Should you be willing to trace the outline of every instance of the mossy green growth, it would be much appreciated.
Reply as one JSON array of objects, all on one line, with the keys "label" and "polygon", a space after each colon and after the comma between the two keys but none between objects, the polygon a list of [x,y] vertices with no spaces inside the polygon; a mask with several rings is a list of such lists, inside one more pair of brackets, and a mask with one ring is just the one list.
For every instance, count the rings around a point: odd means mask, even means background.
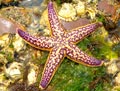
[{"label": "mossy green growth", "polygon": [[14,60],[12,53],[8,53],[6,56],[6,58],[8,61],[9,62],[13,62]]},{"label": "mossy green growth", "polygon": [[114,45],[113,46],[112,50],[117,53],[120,58],[120,43]]},{"label": "mossy green growth", "polygon": [[58,6],[61,4],[61,0],[55,0]]},{"label": "mossy green growth", "polygon": [[101,90],[101,91],[104,91],[105,88],[104,88],[103,84],[107,84],[106,85],[110,83],[104,83],[104,81],[103,80],[95,84],[96,85],[92,90],[90,86],[91,85],[90,83],[94,81],[95,78],[99,78],[103,79],[101,78],[106,75],[105,67],[98,67],[94,68],[85,66],[80,64],[78,64],[66,58],[67,59],[64,59],[62,64],[60,66],[52,80],[51,84],[50,84],[52,87],[52,91],[92,91],[90,90],[96,91],[100,91],[100,90],[94,90],[100,88]]},{"label": "mossy green growth", "polygon": [[95,52],[94,55],[99,58],[103,58],[109,60],[117,59],[118,57],[118,56],[117,52],[113,51],[112,46],[113,48],[113,44],[111,42],[107,41],[107,38],[108,34],[102,27],[99,31],[98,29],[98,32],[96,32],[89,38],[92,44],[93,43],[97,43],[97,45],[98,46],[94,47],[94,51],[92,52]]},{"label": "mossy green growth", "polygon": [[59,6],[63,3],[69,3],[73,1],[71,0],[54,0],[57,4]]},{"label": "mossy green growth", "polygon": [[49,52],[46,51],[41,54],[43,55],[45,55],[41,57],[40,60],[40,64],[42,64],[46,63],[47,59],[49,55]]},{"label": "mossy green growth", "polygon": [[0,54],[5,56],[3,57],[6,58],[2,60],[5,60],[6,59],[8,62],[13,62],[14,60],[13,53],[8,51],[0,51]]},{"label": "mossy green growth", "polygon": [[99,15],[97,19],[99,22],[105,23],[106,21],[104,20],[106,20],[104,15]]}]

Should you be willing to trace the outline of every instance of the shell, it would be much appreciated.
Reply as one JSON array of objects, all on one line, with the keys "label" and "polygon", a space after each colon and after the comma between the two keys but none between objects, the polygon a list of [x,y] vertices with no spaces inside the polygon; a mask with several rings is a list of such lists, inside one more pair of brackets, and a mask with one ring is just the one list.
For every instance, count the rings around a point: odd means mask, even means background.
[{"label": "shell", "polygon": [[23,39],[19,37],[17,33],[13,42],[14,49],[17,53],[18,52],[23,49],[25,44],[23,40],[21,40]]},{"label": "shell", "polygon": [[15,77],[21,77],[21,70],[20,72],[22,65],[23,64],[16,62],[14,62],[9,65],[11,66],[5,67],[5,73],[7,77],[12,77],[10,78],[18,79]]},{"label": "shell", "polygon": [[77,4],[76,6],[75,4],[75,8],[77,12],[77,15],[80,16],[85,13],[85,2],[83,2],[79,1]]},{"label": "shell", "polygon": [[64,19],[64,18],[68,20],[68,21],[75,20],[76,15],[76,11],[73,5],[69,3],[64,3],[62,6],[62,7],[59,12],[60,13],[58,13],[60,17]]},{"label": "shell", "polygon": [[107,72],[110,74],[114,74],[119,70],[115,62],[112,62],[107,68]]},{"label": "shell", "polygon": [[31,63],[30,62],[30,67],[29,72],[27,77],[28,81],[28,85],[34,84],[35,83],[37,79],[37,75],[38,67],[35,65]]}]

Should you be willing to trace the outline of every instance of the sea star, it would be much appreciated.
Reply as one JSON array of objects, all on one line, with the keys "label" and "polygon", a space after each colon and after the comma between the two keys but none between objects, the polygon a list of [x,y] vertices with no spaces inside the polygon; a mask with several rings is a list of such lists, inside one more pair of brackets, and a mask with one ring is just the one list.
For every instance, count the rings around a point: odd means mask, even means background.
[{"label": "sea star", "polygon": [[90,34],[96,29],[100,26],[102,26],[103,25],[99,22],[94,23],[81,27],[74,29],[67,33],[60,23],[54,8],[53,5],[54,4],[50,1],[48,5],[48,18],[50,23],[51,31],[51,37],[47,37],[43,36],[37,37],[31,35],[26,32],[21,30],[22,29],[17,29],[17,31],[20,37],[21,37],[29,44],[34,47],[39,49],[44,50],[50,51],[50,53],[46,63],[44,69],[40,83],[40,87],[41,89],[45,89],[47,87],[55,73],[57,69],[61,63],[65,56],[66,57],[70,59],[73,60],[78,63],[81,63],[85,65],[93,67],[100,66],[103,64],[103,61],[100,61],[94,58],[89,56],[79,49],[75,44],[77,43]]}]

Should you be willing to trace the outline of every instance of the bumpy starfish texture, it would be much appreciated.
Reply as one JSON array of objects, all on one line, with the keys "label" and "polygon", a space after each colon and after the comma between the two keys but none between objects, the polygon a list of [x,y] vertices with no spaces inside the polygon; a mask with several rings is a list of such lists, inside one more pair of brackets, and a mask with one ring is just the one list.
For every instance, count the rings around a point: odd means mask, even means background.
[{"label": "bumpy starfish texture", "polygon": [[51,37],[47,37],[43,36],[37,37],[31,35],[26,32],[19,29],[17,31],[20,37],[21,37],[29,44],[34,47],[39,49],[44,50],[50,51],[49,56],[45,65],[44,70],[42,74],[42,77],[40,83],[40,87],[41,89],[45,89],[47,87],[55,73],[57,69],[61,63],[64,58],[65,57],[66,57],[78,63],[80,63],[89,66],[93,67],[100,66],[103,64],[103,61],[100,61],[94,58],[89,56],[79,49],[75,44],[82,40],[84,38],[89,35],[99,27],[103,25],[100,22],[96,23],[94,23],[81,27],[71,30],[69,33],[65,31],[65,30],[60,23],[54,8],[52,2],[49,2],[48,7],[48,18],[50,23],[51,31]]}]

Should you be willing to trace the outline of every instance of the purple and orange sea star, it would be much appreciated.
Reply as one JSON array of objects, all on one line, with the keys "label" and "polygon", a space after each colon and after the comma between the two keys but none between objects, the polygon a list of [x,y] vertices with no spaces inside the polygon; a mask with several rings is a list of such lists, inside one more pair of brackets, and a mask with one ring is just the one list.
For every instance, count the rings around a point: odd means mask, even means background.
[{"label": "purple and orange sea star", "polygon": [[75,44],[77,43],[90,34],[96,29],[100,26],[102,26],[102,24],[100,22],[96,23],[94,23],[81,27],[71,30],[69,33],[65,31],[65,30],[60,23],[54,8],[52,2],[49,2],[48,7],[48,16],[50,24],[51,30],[51,37],[47,37],[43,36],[38,37],[32,36],[24,31],[20,30],[22,29],[17,29],[17,31],[20,37],[21,37],[29,44],[34,47],[39,49],[44,50],[50,51],[50,53],[44,68],[44,70],[42,74],[41,82],[40,83],[40,87],[41,89],[45,89],[47,87],[55,73],[57,69],[61,63],[65,56],[66,57],[72,60],[73,60],[78,63],[81,63],[85,65],[93,67],[100,66],[103,64],[103,61],[100,61],[94,58],[89,56],[79,49]]}]

